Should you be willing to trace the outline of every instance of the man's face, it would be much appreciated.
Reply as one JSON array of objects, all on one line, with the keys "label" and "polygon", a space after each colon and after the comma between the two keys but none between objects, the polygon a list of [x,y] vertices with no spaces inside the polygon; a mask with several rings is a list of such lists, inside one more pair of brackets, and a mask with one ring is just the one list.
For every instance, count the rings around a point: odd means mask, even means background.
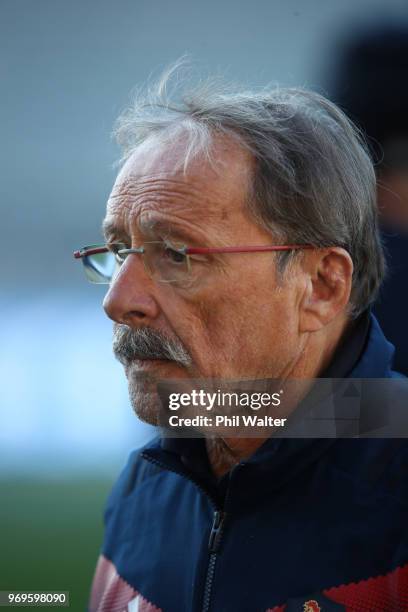
[{"label": "man's face", "polygon": [[[140,417],[149,422],[156,423],[155,409],[149,397],[158,379],[199,378],[251,379],[285,377],[301,353],[298,329],[299,286],[295,269],[283,284],[277,276],[274,252],[191,256],[193,281],[184,285],[160,282],[149,277],[138,254],[128,255],[105,298],[104,305],[107,315],[120,325],[116,328],[119,348],[128,330],[143,330],[157,332],[185,351],[186,360],[152,359],[153,353],[146,352],[147,358],[132,358],[132,351],[122,353],[133,405]],[[139,147],[129,159],[118,176],[109,199],[105,222],[109,227],[107,238],[108,242],[125,242],[130,247],[138,247],[142,242],[164,240],[195,247],[246,246],[275,244],[272,235],[258,226],[248,213],[245,203],[252,171],[251,157],[231,141],[218,139],[214,144],[215,163],[211,165],[202,157],[194,159],[183,173],[183,142],[165,146],[152,142]]]}]

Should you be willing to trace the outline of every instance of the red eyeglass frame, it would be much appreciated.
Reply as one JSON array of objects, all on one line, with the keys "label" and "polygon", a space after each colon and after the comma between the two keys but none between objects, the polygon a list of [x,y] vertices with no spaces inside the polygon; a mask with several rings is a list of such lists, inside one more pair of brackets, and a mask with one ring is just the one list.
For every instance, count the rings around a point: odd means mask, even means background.
[{"label": "red eyeglass frame", "polygon": [[[200,254],[244,253],[249,252],[264,252],[283,251],[307,249],[317,248],[312,245],[305,244],[305,245],[294,244],[292,245],[282,245],[274,246],[270,245],[246,246],[206,247],[188,247],[186,246],[179,249],[174,248],[174,250],[187,255]],[[95,247],[93,248],[84,248],[74,251],[74,257],[78,259],[86,256],[110,251],[110,249],[106,246]],[[129,253],[135,252],[134,253],[142,252],[138,249],[122,249]]]}]

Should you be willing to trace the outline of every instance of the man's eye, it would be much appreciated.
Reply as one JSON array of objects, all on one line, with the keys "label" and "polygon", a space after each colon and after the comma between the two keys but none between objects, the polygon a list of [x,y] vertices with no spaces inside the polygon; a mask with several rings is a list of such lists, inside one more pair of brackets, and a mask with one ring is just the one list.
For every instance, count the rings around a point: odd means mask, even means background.
[{"label": "man's eye", "polygon": [[109,249],[114,255],[115,259],[118,264],[122,264],[125,260],[126,259],[126,255],[124,254],[120,254],[119,251],[123,249],[127,248],[125,244],[121,243],[113,243],[115,244],[110,244],[108,245]]},{"label": "man's eye", "polygon": [[117,252],[115,252],[114,255],[115,255],[115,259],[117,263],[121,264],[125,261],[126,255],[120,254]]},{"label": "man's eye", "polygon": [[180,264],[184,264],[186,261],[186,256],[184,253],[177,250],[165,244],[164,249],[164,254],[165,258],[169,260],[173,263]]}]

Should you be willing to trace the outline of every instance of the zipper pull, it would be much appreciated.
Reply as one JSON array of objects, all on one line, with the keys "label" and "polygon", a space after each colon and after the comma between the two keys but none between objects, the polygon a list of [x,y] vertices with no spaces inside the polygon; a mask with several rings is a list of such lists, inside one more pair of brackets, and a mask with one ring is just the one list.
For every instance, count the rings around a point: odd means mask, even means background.
[{"label": "zipper pull", "polygon": [[213,522],[210,534],[208,546],[211,553],[215,553],[218,551],[221,538],[222,530],[225,521],[226,513],[219,511],[215,511],[214,515]]}]

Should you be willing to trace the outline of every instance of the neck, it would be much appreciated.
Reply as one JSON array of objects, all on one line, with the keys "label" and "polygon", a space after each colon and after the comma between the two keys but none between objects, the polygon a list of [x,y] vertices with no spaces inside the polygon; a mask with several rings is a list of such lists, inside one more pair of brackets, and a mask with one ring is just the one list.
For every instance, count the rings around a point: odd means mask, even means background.
[{"label": "neck", "polygon": [[[299,353],[290,365],[278,377],[283,381],[291,379],[301,379],[307,384],[297,386],[300,394],[292,397],[287,401],[285,414],[279,416],[289,416],[295,409],[299,402],[305,395],[312,384],[312,380],[317,377],[328,367],[341,340],[348,328],[348,321],[345,317],[333,322],[318,332],[307,334],[301,346]],[[212,469],[218,479],[232,469],[237,463],[250,457],[270,436],[258,438],[207,438],[206,443],[207,452]],[[306,383],[310,380],[310,385]]]}]

